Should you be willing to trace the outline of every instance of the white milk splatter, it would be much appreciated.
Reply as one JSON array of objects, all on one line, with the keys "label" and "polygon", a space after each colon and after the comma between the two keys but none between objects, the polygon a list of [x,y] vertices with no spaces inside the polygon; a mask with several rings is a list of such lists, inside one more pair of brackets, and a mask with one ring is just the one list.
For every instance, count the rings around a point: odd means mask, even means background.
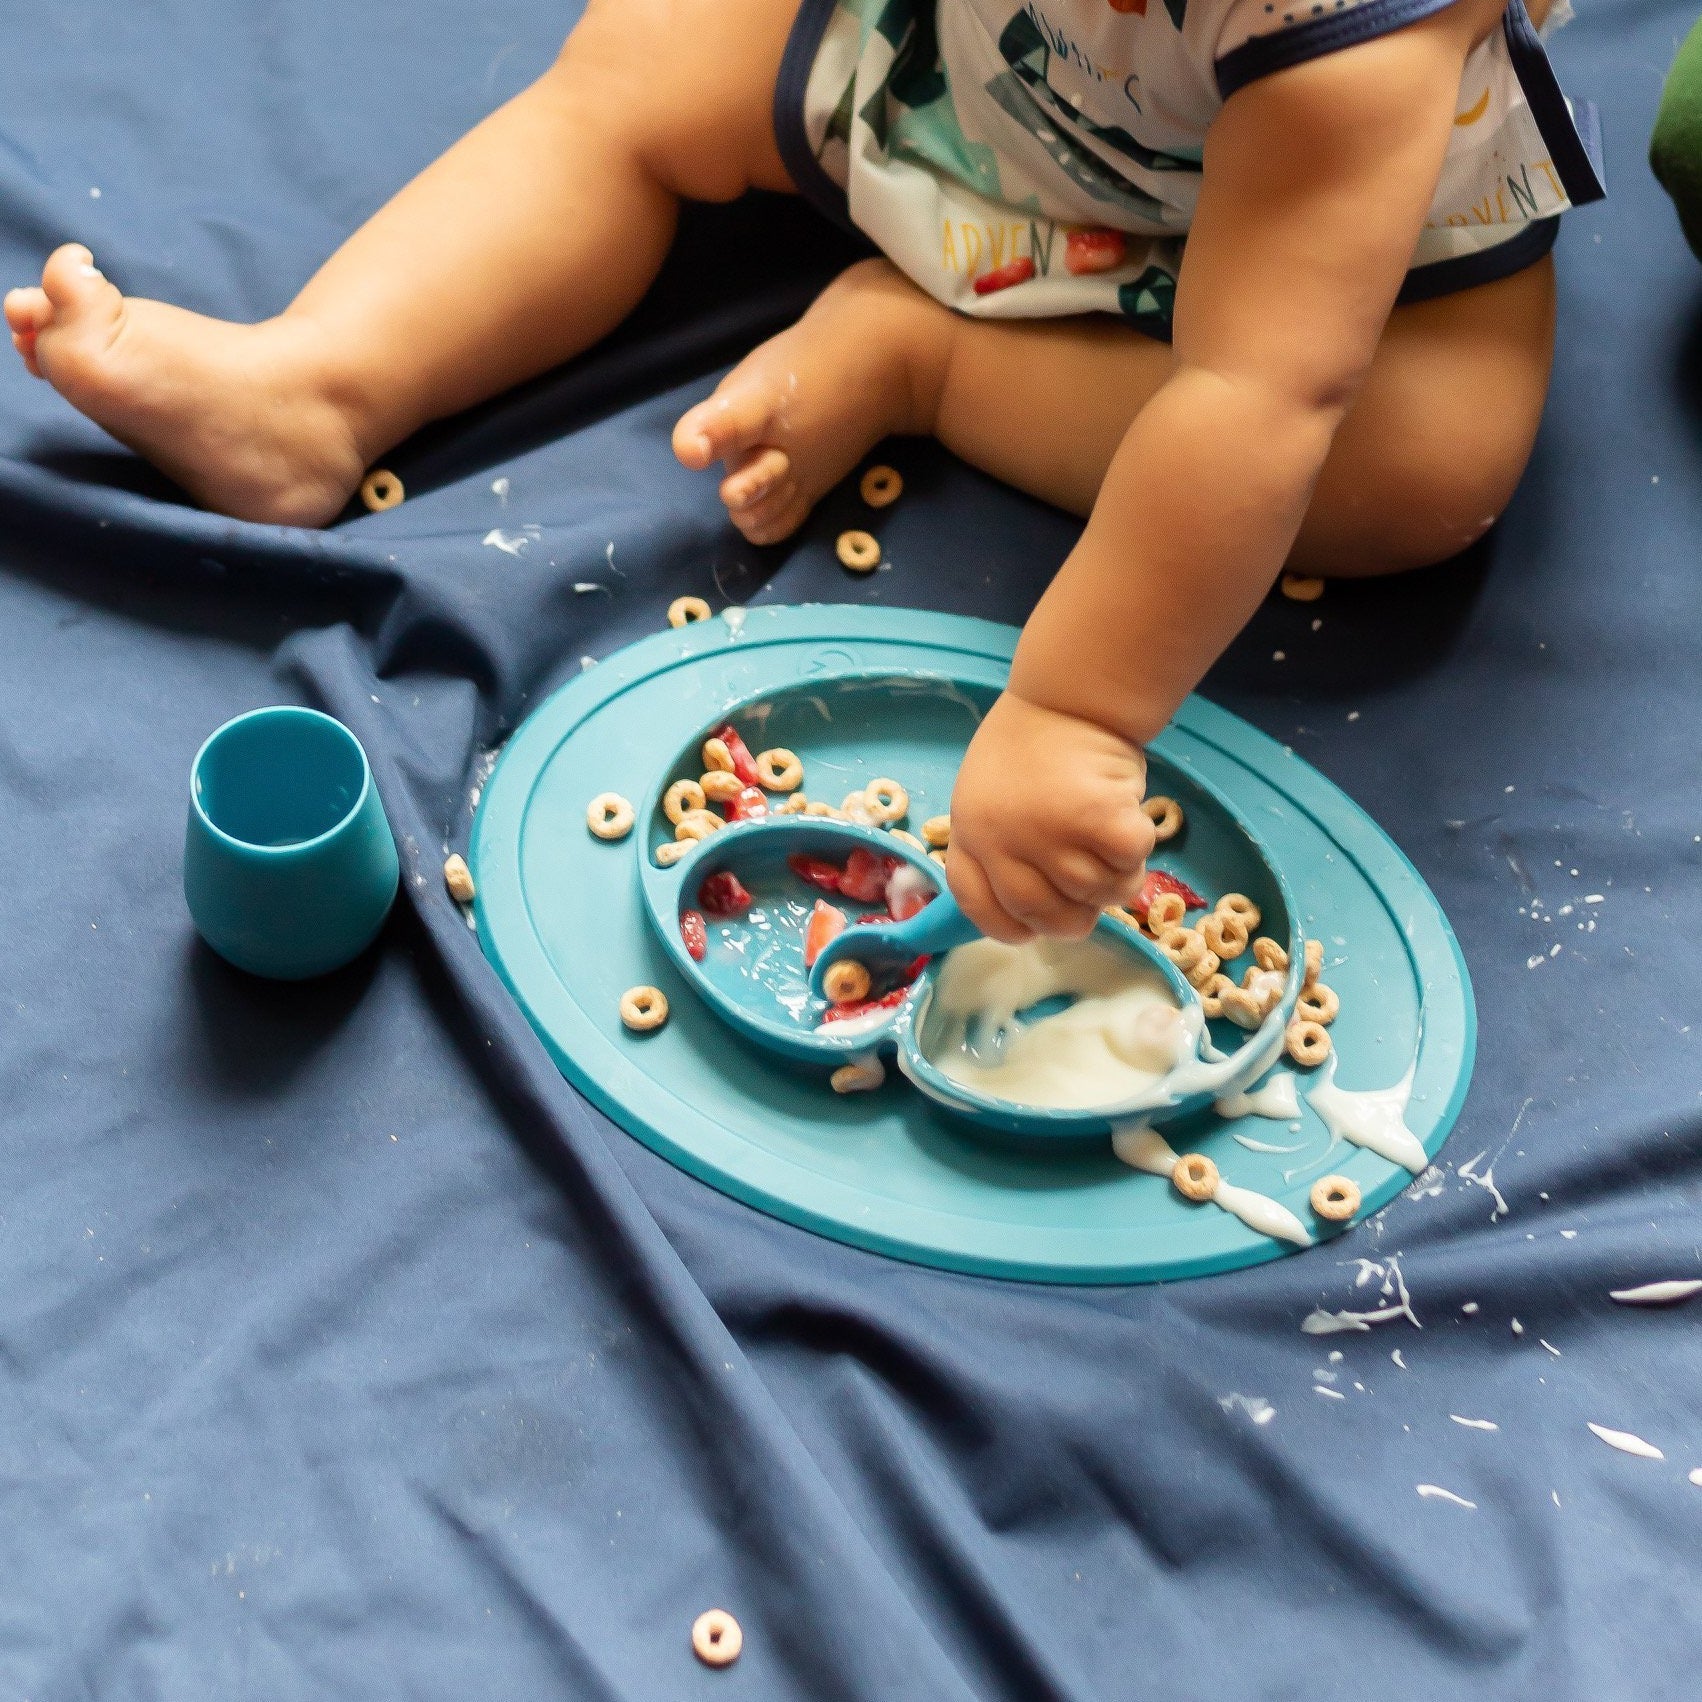
[{"label": "white milk splatter", "polygon": [[1413,1310],[1397,1257],[1391,1256],[1386,1263],[1361,1259],[1353,1261],[1361,1267],[1354,1286],[1362,1286],[1374,1277],[1381,1279],[1381,1293],[1393,1297],[1390,1305],[1361,1311],[1349,1310],[1331,1312],[1318,1307],[1302,1321],[1302,1331],[1313,1336],[1353,1331],[1367,1331],[1375,1325],[1404,1317],[1416,1328],[1423,1328]]},{"label": "white milk splatter", "polygon": [[[1230,1184],[1220,1179],[1212,1201],[1261,1233],[1302,1246],[1310,1246],[1313,1239],[1297,1218],[1277,1201],[1255,1191]],[[1112,1135],[1112,1149],[1122,1162],[1151,1174],[1169,1178],[1179,1157],[1159,1133],[1145,1125],[1135,1124],[1118,1128]]]},{"label": "white milk splatter", "polygon": [[541,536],[541,528],[536,525],[527,525],[519,532],[511,533],[495,527],[482,538],[483,545],[496,548],[514,557],[522,556],[529,544]]},{"label": "white milk splatter", "polygon": [[1387,1088],[1374,1090],[1346,1090],[1335,1086],[1337,1058],[1334,1052],[1305,1098],[1318,1113],[1334,1137],[1351,1141],[1409,1169],[1416,1176],[1426,1171],[1429,1161],[1421,1144],[1405,1123],[1404,1116],[1412,1088],[1417,1056],[1399,1083]]},{"label": "white milk splatter", "polygon": [[1668,1304],[1687,1299],[1702,1290],[1702,1278],[1659,1281],[1639,1286],[1610,1292],[1610,1298],[1622,1304],[1641,1305],[1657,1305]]},{"label": "white milk splatter", "polygon": [[1219,1405],[1228,1414],[1240,1409],[1257,1426],[1266,1425],[1276,1417],[1276,1408],[1263,1397],[1232,1392],[1218,1398]]},{"label": "white milk splatter", "polygon": [[1437,1485],[1425,1483],[1415,1485],[1417,1494],[1422,1498],[1443,1500],[1468,1510],[1477,1510],[1477,1504]]},{"label": "white milk splatter", "polygon": [[1490,1221],[1494,1222],[1509,1212],[1507,1202],[1495,1183],[1493,1163],[1479,1174],[1475,1168],[1487,1155],[1487,1148],[1471,1159],[1457,1166],[1456,1173],[1459,1177],[1490,1192],[1495,1202]]},{"label": "white milk splatter", "polygon": [[1466,1427],[1491,1432],[1495,1432],[1499,1430],[1498,1424],[1492,1421],[1465,1417],[1457,1414],[1449,1413],[1450,1419],[1457,1424]]},{"label": "white milk splatter", "polygon": [[1632,1433],[1611,1429],[1588,1421],[1588,1429],[1607,1445],[1625,1453],[1647,1459],[1662,1461],[1665,1457],[1660,1449]]},{"label": "white milk splatter", "polygon": [[[1214,1101],[1214,1109],[1227,1119],[1254,1116],[1279,1121],[1290,1121],[1300,1116],[1297,1079],[1292,1071],[1279,1070],[1258,1090],[1238,1092]],[[1252,1149],[1279,1152],[1299,1150],[1295,1148],[1258,1147],[1244,1140]]]}]

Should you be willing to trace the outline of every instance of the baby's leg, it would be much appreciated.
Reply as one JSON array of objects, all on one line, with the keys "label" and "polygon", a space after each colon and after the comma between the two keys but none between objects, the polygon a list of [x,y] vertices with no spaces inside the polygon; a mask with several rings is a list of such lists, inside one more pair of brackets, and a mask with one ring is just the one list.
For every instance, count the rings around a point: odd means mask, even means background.
[{"label": "baby's leg", "polygon": [[671,243],[679,199],[731,200],[750,186],[790,189],[771,128],[773,87],[798,0],[593,0],[552,69],[478,126],[358,230],[278,317],[253,326],[232,324],[119,293],[75,244],[55,251],[37,288],[11,291],[4,307],[20,355],[81,411],[161,467],[206,506],[243,518],[315,526],[335,517],[375,457],[422,424],[464,408],[585,349],[620,321],[648,287]]},{"label": "baby's leg", "polygon": [[[1294,571],[1327,576],[1364,576],[1425,566],[1459,552],[1489,528],[1513,494],[1534,442],[1548,383],[1554,332],[1553,265],[1545,260],[1507,279],[1394,311],[1363,388],[1335,437],[1288,564]],[[1005,323],[954,318],[952,350],[932,414],[934,433],[965,460],[1027,492],[1085,516],[1092,507],[1107,468],[1131,420],[1171,371],[1171,350],[1107,319]]]}]

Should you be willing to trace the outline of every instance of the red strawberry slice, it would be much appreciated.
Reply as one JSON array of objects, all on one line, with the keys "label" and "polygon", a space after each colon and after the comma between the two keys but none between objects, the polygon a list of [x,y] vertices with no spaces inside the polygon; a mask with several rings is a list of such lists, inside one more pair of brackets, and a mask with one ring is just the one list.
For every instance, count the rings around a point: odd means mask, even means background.
[{"label": "red strawberry slice", "polygon": [[748,785],[726,803],[725,814],[729,823],[766,817],[770,812],[766,795],[759,787]]},{"label": "red strawberry slice", "polygon": [[811,885],[833,893],[840,893],[842,876],[840,869],[830,861],[800,853],[787,857],[788,866],[796,876]]},{"label": "red strawberry slice", "polygon": [[698,910],[686,909],[680,915],[680,933],[689,955],[694,961],[701,962],[705,958],[707,946],[707,934],[705,917]]},{"label": "red strawberry slice", "polygon": [[1014,286],[1033,278],[1036,273],[1036,265],[1032,257],[1022,256],[977,277],[973,282],[973,292],[979,296],[997,292]]},{"label": "red strawberry slice", "polygon": [[822,949],[847,927],[847,917],[843,911],[823,900],[817,900],[808,919],[804,941],[804,963],[807,968],[813,966]]},{"label": "red strawberry slice", "polygon": [[1206,908],[1206,900],[1180,879],[1163,871],[1149,869],[1138,893],[1130,908],[1144,919],[1148,908],[1155,899],[1167,893],[1179,894],[1189,909]]},{"label": "red strawberry slice", "polygon": [[1110,271],[1123,263],[1126,253],[1126,240],[1122,232],[1106,229],[1071,231],[1067,237],[1065,257],[1066,270],[1073,275],[1090,275]]},{"label": "red strawberry slice", "polygon": [[745,787],[760,787],[761,779],[754,760],[741,736],[730,723],[719,729],[715,736],[725,744],[733,762],[735,773]]},{"label": "red strawberry slice", "polygon": [[901,863],[890,872],[885,891],[885,899],[890,917],[900,922],[915,915],[936,896],[936,887],[921,871],[906,863]]},{"label": "red strawberry slice", "polygon": [[698,904],[706,916],[723,917],[737,916],[748,910],[753,901],[751,894],[731,871],[722,870],[707,876],[701,884],[698,893]]},{"label": "red strawberry slice", "polygon": [[840,880],[839,890],[846,896],[859,902],[870,903],[884,902],[887,882],[890,874],[890,860],[862,847],[857,847],[851,852]]},{"label": "red strawberry slice", "polygon": [[1115,13],[1130,14],[1145,17],[1147,8],[1147,0],[1109,0],[1110,7]]},{"label": "red strawberry slice", "polygon": [[861,1001],[855,1003],[830,1006],[821,1019],[823,1024],[843,1021],[879,1010],[893,1009],[903,1002],[909,991],[908,986],[900,986],[880,998]]}]

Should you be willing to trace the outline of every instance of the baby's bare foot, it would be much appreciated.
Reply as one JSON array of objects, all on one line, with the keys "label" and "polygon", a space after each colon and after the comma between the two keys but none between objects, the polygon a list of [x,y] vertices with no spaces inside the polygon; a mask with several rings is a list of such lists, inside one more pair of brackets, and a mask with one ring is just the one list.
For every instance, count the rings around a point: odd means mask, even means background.
[{"label": "baby's bare foot", "polygon": [[280,319],[254,326],[231,324],[152,301],[126,298],[97,270],[87,248],[68,244],[49,256],[40,287],[9,291],[3,307],[14,345],[33,374],[50,382],[73,406],[164,471],[203,505],[236,518],[289,525],[321,526],[339,514],[364,472],[363,456],[347,417],[315,382],[311,327]]},{"label": "baby's bare foot", "polygon": [[752,544],[774,543],[797,530],[821,496],[855,467],[870,447],[888,434],[930,431],[951,341],[952,317],[882,259],[857,263],[828,287],[797,325],[769,340],[733,369],[710,398],[683,415],[673,434],[674,453],[688,468],[703,469],[720,459],[728,469],[719,491],[735,525]]}]

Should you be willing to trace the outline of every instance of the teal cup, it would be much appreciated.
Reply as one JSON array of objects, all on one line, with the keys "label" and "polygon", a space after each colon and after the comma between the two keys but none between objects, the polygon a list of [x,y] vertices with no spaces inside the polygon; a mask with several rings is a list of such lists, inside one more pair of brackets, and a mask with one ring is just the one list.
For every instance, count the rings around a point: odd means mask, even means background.
[{"label": "teal cup", "polygon": [[191,918],[210,947],[235,966],[256,975],[285,980],[305,979],[337,969],[356,958],[375,938],[394,900],[399,874],[397,853],[364,750],[351,731],[330,716],[299,706],[256,709],[225,724],[208,737],[192,764],[184,865],[184,890]]}]

